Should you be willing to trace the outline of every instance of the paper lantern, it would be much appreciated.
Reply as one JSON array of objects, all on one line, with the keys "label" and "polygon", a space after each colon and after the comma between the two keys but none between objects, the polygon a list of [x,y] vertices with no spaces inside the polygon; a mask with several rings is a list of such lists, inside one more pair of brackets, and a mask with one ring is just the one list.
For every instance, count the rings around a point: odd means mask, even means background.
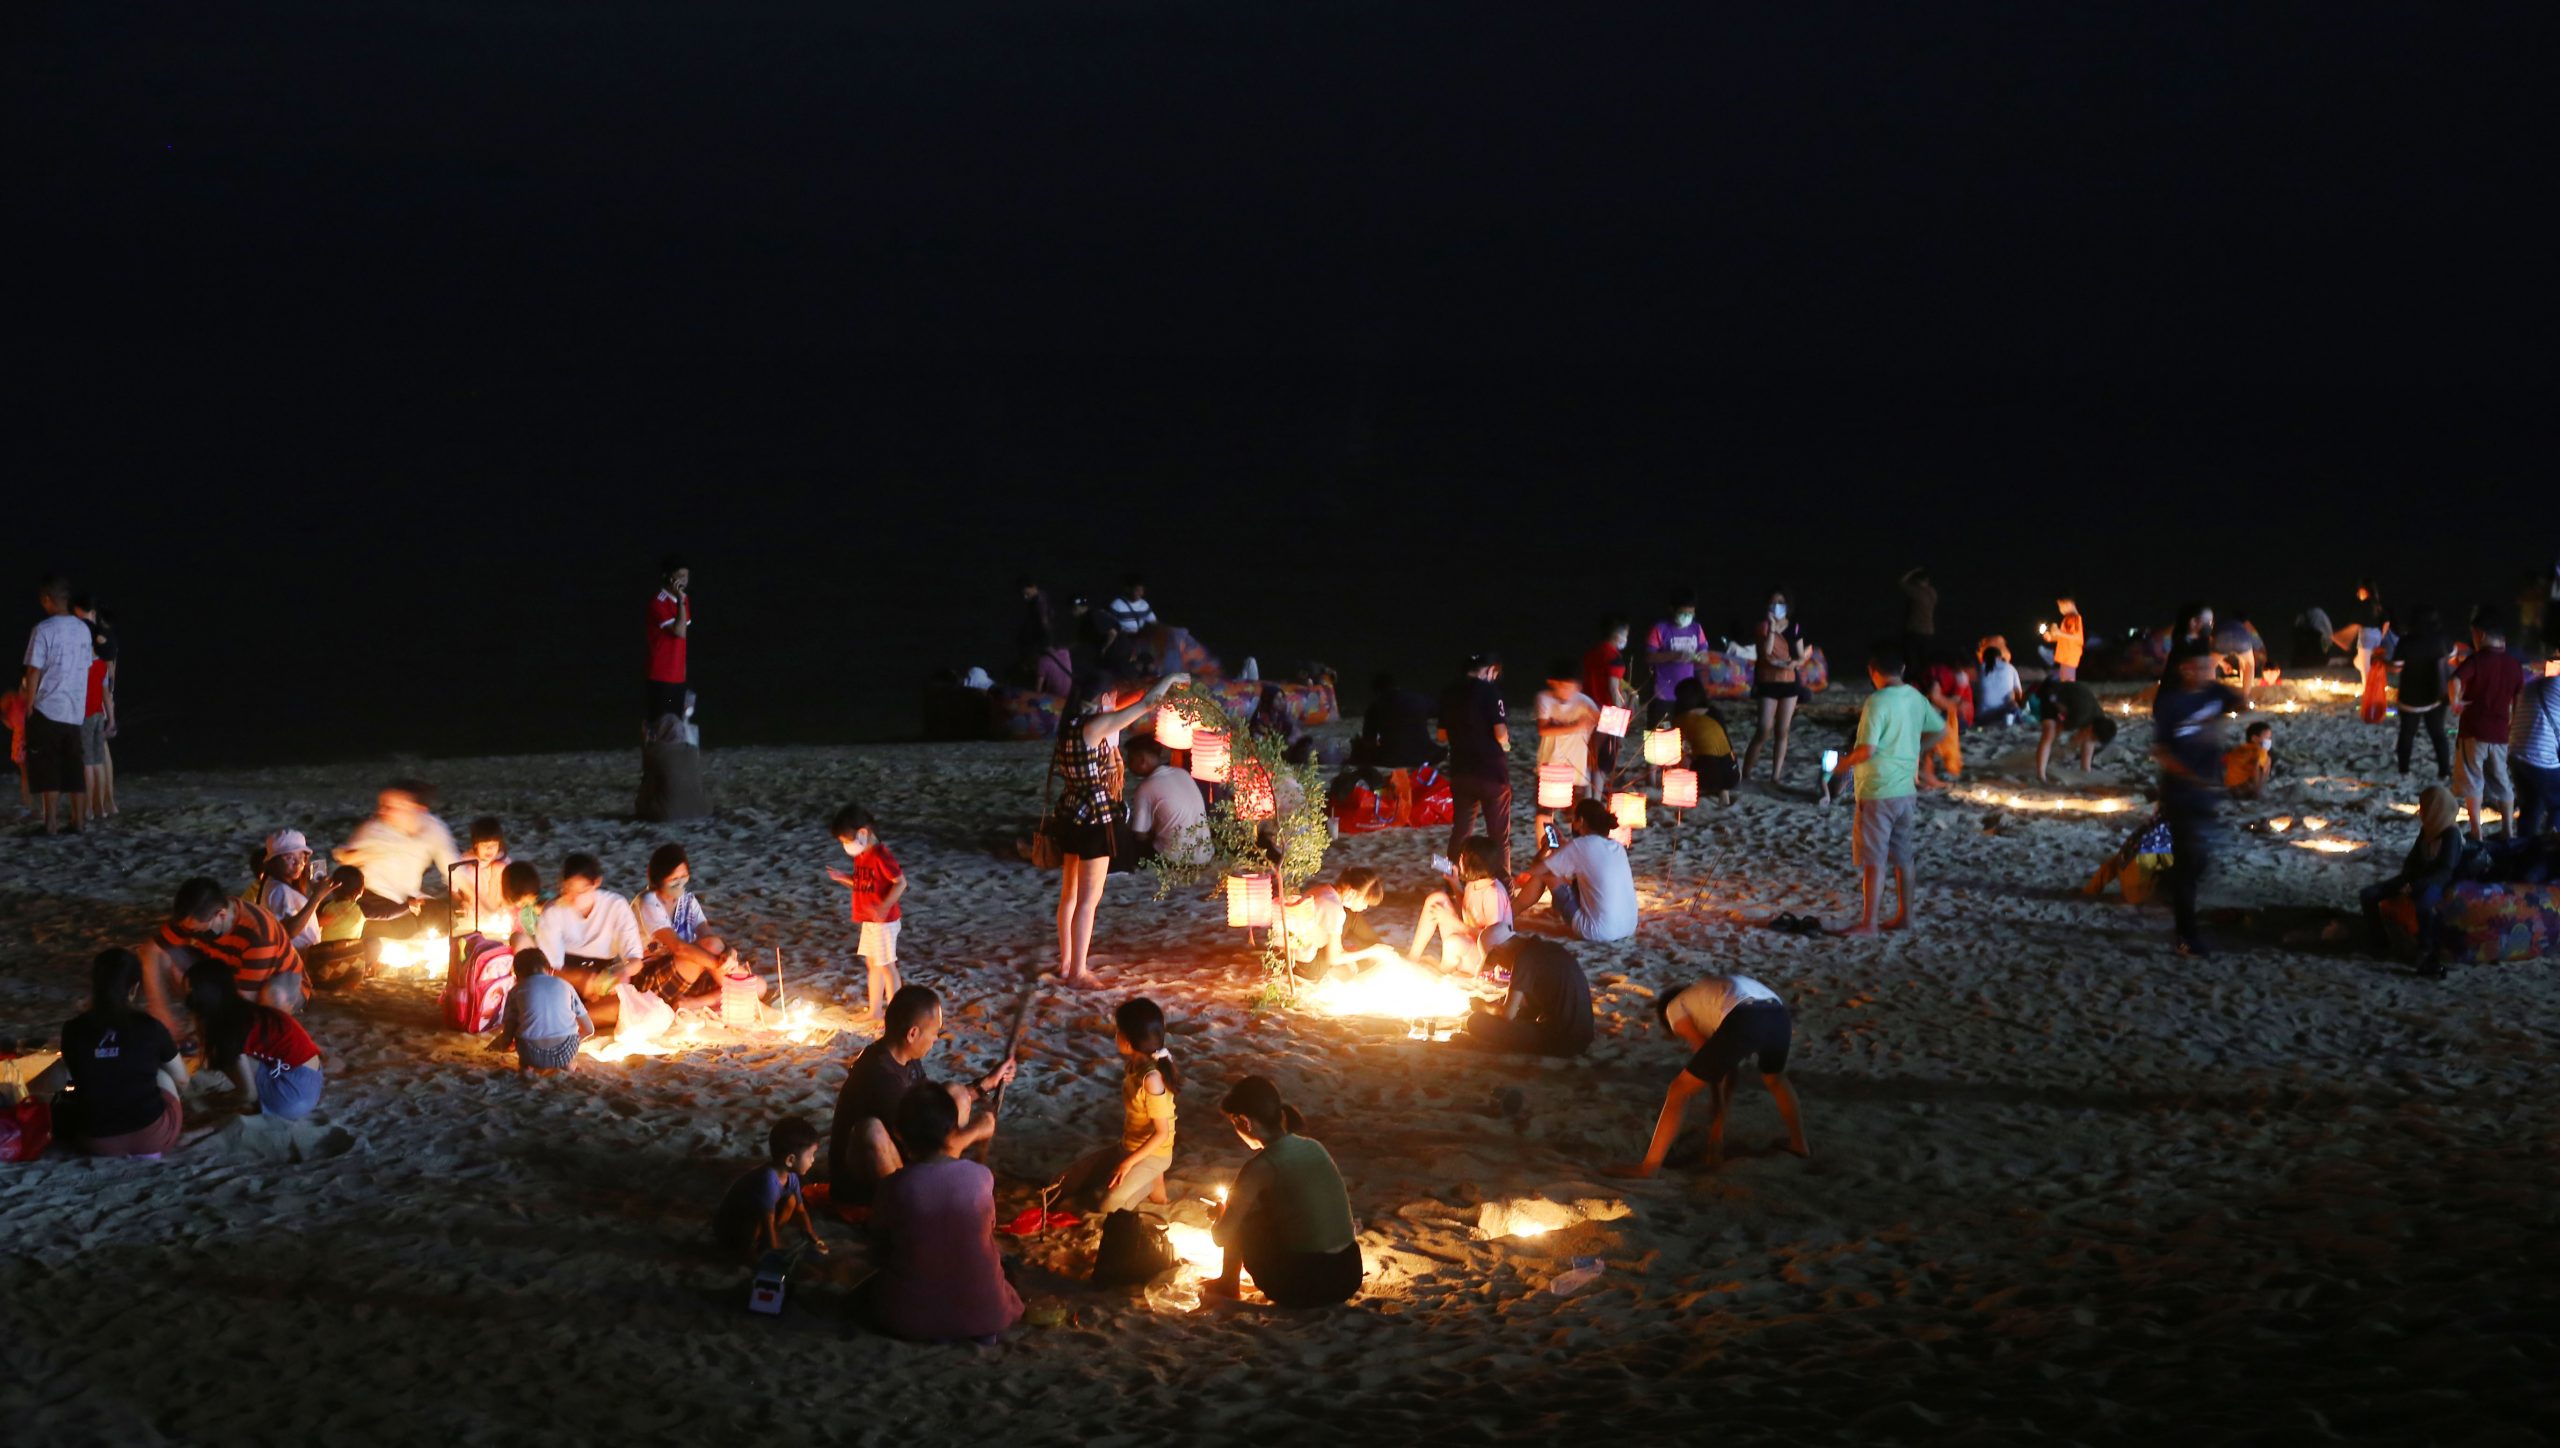
[{"label": "paper lantern", "polygon": [[1601,707],[1597,733],[1612,737],[1623,738],[1631,723],[1631,709],[1612,705]]},{"label": "paper lantern", "polygon": [[1195,728],[1191,738],[1190,772],[1195,779],[1210,783],[1225,783],[1229,776],[1230,757],[1229,738],[1224,732]]},{"label": "paper lantern", "polygon": [[1168,750],[1189,750],[1193,748],[1195,728],[1192,719],[1172,705],[1160,705],[1156,715],[1154,735],[1158,743]]},{"label": "paper lantern", "polygon": [[1648,731],[1644,741],[1644,760],[1650,766],[1667,766],[1679,763],[1682,757],[1682,743],[1677,729],[1666,728]]},{"label": "paper lantern", "polygon": [[1626,829],[1644,828],[1647,822],[1647,799],[1643,794],[1632,791],[1621,791],[1610,796],[1611,810],[1619,826]]},{"label": "paper lantern", "polygon": [[1568,764],[1550,764],[1537,766],[1537,807],[1542,810],[1558,810],[1568,808],[1573,802],[1573,792],[1581,777],[1580,772]]},{"label": "paper lantern", "polygon": [[1258,821],[1272,818],[1277,813],[1272,781],[1267,771],[1258,765],[1249,762],[1244,766],[1232,772],[1233,810],[1235,819],[1246,821]]},{"label": "paper lantern", "polygon": [[1698,798],[1698,776],[1693,770],[1675,767],[1666,769],[1662,778],[1662,801],[1667,808],[1676,809],[1695,808]]},{"label": "paper lantern", "polygon": [[1631,849],[1633,841],[1633,830],[1627,827],[1622,826],[1610,832],[1609,838],[1620,845],[1624,849]]},{"label": "paper lantern", "polygon": [[1226,879],[1227,909],[1227,922],[1230,927],[1251,928],[1268,928],[1272,923],[1272,886],[1269,876],[1231,876]]}]

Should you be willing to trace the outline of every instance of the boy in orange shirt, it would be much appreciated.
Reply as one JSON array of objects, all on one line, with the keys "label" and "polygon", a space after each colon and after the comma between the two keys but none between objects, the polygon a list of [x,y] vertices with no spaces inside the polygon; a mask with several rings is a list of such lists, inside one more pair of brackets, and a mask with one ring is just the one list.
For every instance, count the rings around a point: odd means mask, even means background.
[{"label": "boy in orange shirt", "polygon": [[2226,790],[2236,799],[2255,799],[2261,795],[2271,774],[2272,726],[2264,720],[2248,725],[2242,743],[2225,752],[2223,759],[2223,770]]},{"label": "boy in orange shirt", "polygon": [[2055,678],[2066,682],[2074,680],[2085,650],[2085,623],[2071,597],[2057,598],[2058,620],[2046,628],[2045,632],[2052,651]]}]

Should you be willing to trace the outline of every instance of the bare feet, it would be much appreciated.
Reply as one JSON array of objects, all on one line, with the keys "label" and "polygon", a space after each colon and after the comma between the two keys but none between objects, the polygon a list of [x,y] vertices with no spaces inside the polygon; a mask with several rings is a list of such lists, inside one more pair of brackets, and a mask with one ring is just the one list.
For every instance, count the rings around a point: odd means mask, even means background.
[{"label": "bare feet", "polygon": [[1869,923],[1862,922],[1858,925],[1837,930],[1835,934],[1843,938],[1857,938],[1872,937],[1879,934],[1877,927]]},{"label": "bare feet", "polygon": [[1904,929],[1907,922],[1905,915],[1898,915],[1883,922],[1880,928],[1888,931]]}]

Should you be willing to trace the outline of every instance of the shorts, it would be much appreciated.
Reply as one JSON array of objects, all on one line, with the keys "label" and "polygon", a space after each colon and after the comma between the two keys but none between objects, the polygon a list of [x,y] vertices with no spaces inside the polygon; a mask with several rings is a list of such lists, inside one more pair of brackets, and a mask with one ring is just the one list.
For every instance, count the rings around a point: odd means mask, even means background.
[{"label": "shorts", "polygon": [[859,922],[859,952],[869,966],[879,968],[894,967],[897,961],[897,942],[902,921]]},{"label": "shorts", "polygon": [[325,1077],[317,1064],[308,1062],[291,1068],[281,1068],[263,1060],[257,1060],[255,1078],[261,1111],[268,1116],[288,1122],[306,1119],[318,1105]]},{"label": "shorts", "polygon": [[569,1068],[578,1053],[580,1038],[574,1034],[537,1040],[518,1038],[516,1052],[521,1066],[529,1069],[556,1070]]},{"label": "shorts", "polygon": [[1915,796],[1906,795],[1897,798],[1856,801],[1853,839],[1854,861],[1861,867],[1892,865],[1908,871],[1914,863],[1918,825]]},{"label": "shorts", "polygon": [[86,718],[80,727],[81,755],[83,766],[103,766],[108,759],[107,718],[101,713]]},{"label": "shorts", "polygon": [[27,789],[39,793],[85,793],[86,783],[82,752],[82,733],[80,724],[59,721],[31,711],[25,722],[26,754],[25,768]]},{"label": "shorts", "polygon": [[1117,821],[1079,822],[1060,815],[1052,818],[1044,827],[1063,855],[1084,859],[1109,859],[1115,855],[1119,832]]},{"label": "shorts", "polygon": [[1755,681],[1751,687],[1751,697],[1756,700],[1810,700],[1810,691],[1801,681]]},{"label": "shorts", "polygon": [[1785,1069],[1791,1045],[1791,1013],[1781,1002],[1757,1001],[1738,1005],[1729,1011],[1714,1034],[1698,1049],[1684,1069],[1695,1078],[1713,1085],[1731,1076],[1744,1061],[1756,1055],[1761,1075],[1777,1075]]},{"label": "shorts", "polygon": [[2512,801],[2513,793],[2509,764],[2509,745],[2466,737],[2458,739],[2454,773],[2455,793],[2462,798],[2480,797],[2488,800]]}]

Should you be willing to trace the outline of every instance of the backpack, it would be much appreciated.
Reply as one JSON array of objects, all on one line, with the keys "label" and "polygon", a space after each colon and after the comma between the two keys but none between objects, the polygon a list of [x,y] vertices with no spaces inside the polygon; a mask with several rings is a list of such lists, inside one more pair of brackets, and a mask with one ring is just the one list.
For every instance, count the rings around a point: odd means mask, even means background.
[{"label": "backpack", "polygon": [[498,1020],[514,982],[513,954],[505,945],[485,942],[479,949],[455,960],[449,968],[447,983],[441,997],[442,1016],[448,1028],[475,1035],[486,1032]]},{"label": "backpack", "polygon": [[1105,1220],[1090,1281],[1098,1287],[1122,1287],[1143,1284],[1176,1265],[1177,1259],[1164,1229],[1153,1220],[1127,1209],[1113,1211]]}]

